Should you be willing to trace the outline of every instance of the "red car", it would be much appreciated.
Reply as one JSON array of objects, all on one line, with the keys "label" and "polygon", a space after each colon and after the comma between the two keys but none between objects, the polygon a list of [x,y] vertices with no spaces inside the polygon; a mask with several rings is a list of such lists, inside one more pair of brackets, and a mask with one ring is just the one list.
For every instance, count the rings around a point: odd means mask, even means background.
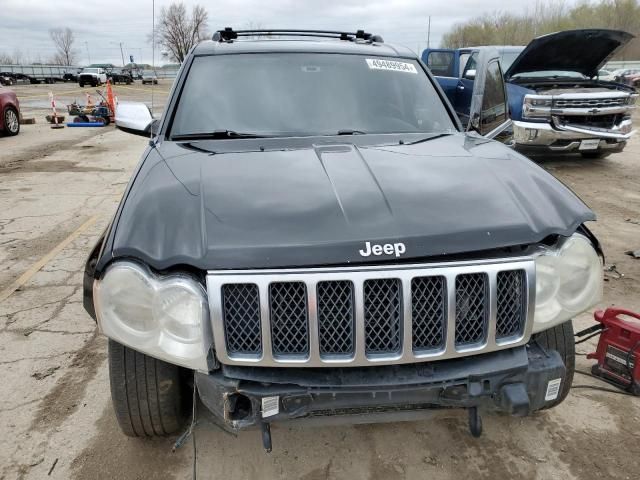
[{"label": "red car", "polygon": [[11,136],[16,135],[20,132],[19,113],[19,103],[16,94],[11,90],[1,87],[0,88],[0,132],[4,132],[5,134]]}]

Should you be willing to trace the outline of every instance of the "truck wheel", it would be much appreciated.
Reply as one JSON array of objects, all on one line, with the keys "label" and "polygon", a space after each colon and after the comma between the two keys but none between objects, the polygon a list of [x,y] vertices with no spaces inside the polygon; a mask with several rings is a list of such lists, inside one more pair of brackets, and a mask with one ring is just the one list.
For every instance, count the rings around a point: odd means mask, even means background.
[{"label": "truck wheel", "polygon": [[164,436],[178,432],[185,425],[191,397],[184,391],[185,384],[181,369],[177,366],[152,358],[109,339],[108,353],[111,395],[114,409],[120,427],[127,436],[140,437]]},{"label": "truck wheel", "polygon": [[558,397],[555,401],[542,409],[552,408],[562,403],[570,391],[573,380],[575,369],[575,350],[574,331],[572,321],[570,320],[557,326],[533,335],[533,339],[541,346],[545,349],[556,350],[560,355],[566,367],[566,375]]},{"label": "truck wheel", "polygon": [[581,152],[581,154],[583,158],[592,159],[599,159],[604,158],[610,155],[610,152],[594,151],[596,152]]},{"label": "truck wheel", "polygon": [[84,87],[84,83],[82,82],[80,82],[79,85],[80,88],[83,88]]},{"label": "truck wheel", "polygon": [[17,111],[12,107],[7,107],[4,112],[4,127],[5,131],[8,136],[14,136],[18,134],[20,130],[19,116]]}]

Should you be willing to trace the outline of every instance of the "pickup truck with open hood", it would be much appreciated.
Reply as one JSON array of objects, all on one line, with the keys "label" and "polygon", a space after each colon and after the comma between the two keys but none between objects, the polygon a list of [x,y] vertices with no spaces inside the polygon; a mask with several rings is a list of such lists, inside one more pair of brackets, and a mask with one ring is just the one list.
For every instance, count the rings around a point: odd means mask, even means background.
[{"label": "pickup truck with open hood", "polygon": [[[616,52],[634,37],[627,32],[597,29],[561,31],[533,39],[526,47],[495,46],[501,56],[501,65],[507,85],[510,113],[513,120],[513,143],[518,150],[529,153],[577,152],[586,157],[602,157],[622,150],[633,132],[631,115],[635,107],[637,94],[631,86],[598,79],[598,71]],[[431,69],[459,115],[464,118],[468,115],[476,72],[475,63],[479,50],[486,47],[470,47],[458,49],[426,49],[421,58]]]},{"label": "pickup truck with open hood", "polygon": [[497,51],[484,50],[478,55],[470,125],[463,125],[433,76],[415,54],[366,32],[222,30],[193,49],[183,63],[160,120],[153,120],[146,105],[120,102],[115,114],[118,128],[151,138],[110,225],[88,259],[84,279],[84,306],[109,341],[109,363],[113,406],[122,430],[133,437],[172,434],[184,427],[195,398],[199,412],[229,432],[259,426],[266,450],[271,448],[270,424],[283,421],[370,421],[417,419],[438,408],[467,409],[472,434],[481,435],[480,411],[495,410],[519,416],[560,404],[569,393],[575,365],[572,318],[600,300],[602,287],[602,251],[586,224],[596,216],[578,197],[545,170],[496,140],[511,126]]}]

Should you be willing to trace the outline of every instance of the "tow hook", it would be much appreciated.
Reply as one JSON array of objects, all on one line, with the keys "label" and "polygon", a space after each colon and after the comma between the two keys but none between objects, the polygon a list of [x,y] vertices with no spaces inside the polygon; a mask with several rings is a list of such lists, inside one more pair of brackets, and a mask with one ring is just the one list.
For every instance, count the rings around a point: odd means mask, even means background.
[{"label": "tow hook", "polygon": [[270,428],[270,424],[261,419],[260,424],[261,431],[262,437],[263,448],[265,449],[266,453],[271,453],[272,449],[272,440]]},{"label": "tow hook", "polygon": [[468,409],[469,427],[471,435],[475,438],[479,438],[481,435],[483,430],[482,421],[477,407],[470,407]]}]

